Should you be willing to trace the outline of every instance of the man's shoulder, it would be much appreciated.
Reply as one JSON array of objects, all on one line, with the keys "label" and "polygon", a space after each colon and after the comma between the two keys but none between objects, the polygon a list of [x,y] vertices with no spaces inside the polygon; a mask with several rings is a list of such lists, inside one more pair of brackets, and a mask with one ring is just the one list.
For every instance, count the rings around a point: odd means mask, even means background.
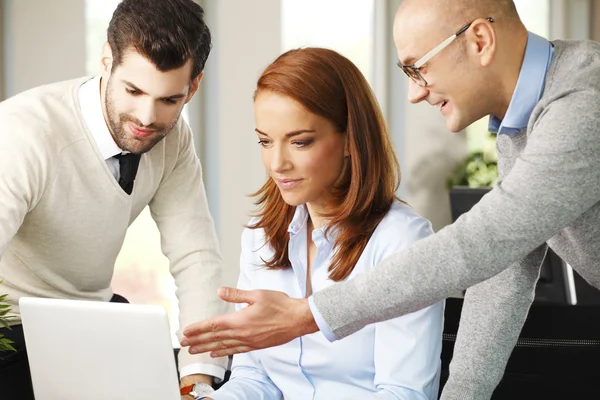
[{"label": "man's shoulder", "polygon": [[156,150],[152,150],[160,152],[165,158],[175,160],[180,157],[183,149],[193,149],[194,137],[191,129],[182,114],[171,130],[159,144],[160,145],[155,146]]},{"label": "man's shoulder", "polygon": [[562,40],[552,41],[555,53],[548,74],[548,83],[546,89],[552,92],[557,91],[596,90],[600,90],[600,43],[589,40],[574,40],[566,41]]},{"label": "man's shoulder", "polygon": [[596,55],[600,54],[600,43],[592,40],[553,40],[551,42],[555,50],[555,53],[560,56],[571,56],[571,58],[578,58],[577,54],[582,55],[590,55],[596,53]]},{"label": "man's shoulder", "polygon": [[40,125],[44,126],[60,121],[61,114],[71,114],[77,105],[76,94],[76,88],[80,86],[86,80],[82,78],[78,79],[48,84],[36,87],[26,90],[0,102],[0,115],[3,121],[8,120],[12,121],[16,123],[20,122],[26,125]]},{"label": "man's shoulder", "polygon": [[42,102],[48,98],[62,98],[70,94],[83,83],[92,78],[88,77],[81,77],[75,79],[45,84],[24,90],[16,94],[1,102],[0,103],[1,107],[13,106],[20,103],[24,99],[32,101],[38,101]]},{"label": "man's shoulder", "polygon": [[0,103],[0,140],[10,144],[10,149],[15,149],[20,146],[35,147],[39,150],[44,149],[51,152],[57,151],[72,142],[72,138],[67,137],[69,132],[78,132],[82,130],[72,128],[77,126],[79,119],[76,113],[76,108],[78,104],[76,96],[76,88],[86,80],[78,79],[39,86],[22,92]]}]

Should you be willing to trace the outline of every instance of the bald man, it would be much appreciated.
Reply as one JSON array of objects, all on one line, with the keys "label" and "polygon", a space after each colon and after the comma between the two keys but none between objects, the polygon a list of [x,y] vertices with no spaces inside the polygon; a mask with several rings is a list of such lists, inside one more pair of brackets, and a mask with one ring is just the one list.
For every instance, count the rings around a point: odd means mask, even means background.
[{"label": "bald man", "polygon": [[488,114],[490,130],[497,133],[500,178],[496,186],[477,205],[451,225],[383,261],[370,273],[330,286],[305,299],[292,299],[278,292],[220,289],[220,296],[226,301],[250,304],[241,311],[194,324],[186,329],[183,345],[192,345],[194,351],[225,355],[282,344],[293,338],[319,330],[331,341],[342,339],[369,324],[411,313],[468,288],[449,381],[444,389],[443,399],[489,399],[498,384],[532,302],[542,260],[549,246],[593,285],[600,288],[600,50],[600,44],[587,41],[548,41],[526,30],[510,0],[405,0],[397,12],[393,31],[400,67],[410,79],[408,97],[413,104],[425,101],[441,109],[447,128],[455,133]]}]

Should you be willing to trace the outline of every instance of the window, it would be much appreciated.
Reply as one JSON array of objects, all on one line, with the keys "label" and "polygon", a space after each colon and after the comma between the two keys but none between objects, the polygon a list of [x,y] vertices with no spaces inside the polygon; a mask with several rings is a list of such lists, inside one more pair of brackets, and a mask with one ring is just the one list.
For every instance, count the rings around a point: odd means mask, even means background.
[{"label": "window", "polygon": [[95,75],[100,73],[100,58],[103,44],[105,43],[107,38],[106,33],[112,15],[120,0],[86,0],[85,7],[86,31],[86,73],[89,75]]},{"label": "window", "polygon": [[514,0],[516,7],[521,19],[529,31],[530,31],[548,39],[550,31],[550,0]]},{"label": "window", "polygon": [[365,76],[368,82],[373,86],[374,74],[374,12],[375,8],[374,0],[281,0],[282,18],[281,22],[282,30],[282,51],[300,47],[324,47],[332,49],[347,57],[354,62]]}]

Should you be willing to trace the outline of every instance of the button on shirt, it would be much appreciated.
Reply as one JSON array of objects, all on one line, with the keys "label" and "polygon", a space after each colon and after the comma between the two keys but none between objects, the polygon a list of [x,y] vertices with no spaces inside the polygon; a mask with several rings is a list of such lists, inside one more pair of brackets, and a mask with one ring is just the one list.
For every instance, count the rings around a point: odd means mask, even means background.
[{"label": "button on shirt", "polygon": [[[443,303],[439,303],[422,310],[391,320],[370,325],[348,337],[332,343],[319,332],[297,338],[284,345],[234,356],[231,379],[225,385],[211,396],[214,400],[245,399],[287,399],[291,400],[322,399],[396,399],[415,400],[436,399],[438,393],[443,312]],[[308,214],[305,206],[298,206],[289,228],[289,259],[293,267],[285,270],[267,270],[260,259],[270,259],[273,255],[271,248],[265,244],[264,231],[246,229],[242,236],[242,249],[238,287],[244,289],[264,289],[282,291],[295,298],[305,297],[307,284]],[[389,255],[432,233],[430,222],[413,212],[411,208],[396,201],[373,234],[348,279],[367,272]],[[323,229],[315,229],[311,234],[317,249],[311,272],[312,290],[316,292],[336,283],[328,278],[328,268],[332,260],[335,228],[326,237]]]},{"label": "button on shirt", "polygon": [[512,99],[507,110],[505,117],[501,120],[494,116],[490,116],[489,125],[489,131],[493,133],[513,136],[521,132],[527,128],[529,119],[534,108],[541,98],[543,93],[546,75],[551,62],[554,50],[552,45],[548,40],[533,33],[529,32],[527,45],[522,66]]}]

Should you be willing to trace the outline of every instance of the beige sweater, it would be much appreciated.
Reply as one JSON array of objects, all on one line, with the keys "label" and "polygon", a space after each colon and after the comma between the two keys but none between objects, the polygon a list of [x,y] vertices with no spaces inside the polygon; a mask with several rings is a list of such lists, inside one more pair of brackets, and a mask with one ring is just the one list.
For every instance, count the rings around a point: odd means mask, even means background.
[{"label": "beige sweater", "polygon": [[[221,282],[221,259],[212,219],[208,209],[200,163],[194,151],[191,131],[182,118],[166,138],[142,156],[132,195],[127,195],[120,187],[108,168],[83,120],[78,102],[77,91],[84,78],[35,88],[0,103],[0,280],[4,280],[0,292],[6,292],[16,317],[19,317],[18,298],[28,296],[107,301],[112,297],[111,282],[115,260],[121,248],[127,228],[148,204],[160,231],[162,250],[170,261],[170,268],[175,280],[179,302],[181,327],[226,311],[215,293]],[[225,367],[226,359],[213,360],[207,355],[192,356],[185,350],[180,352],[180,368],[193,363],[206,363]]]}]

